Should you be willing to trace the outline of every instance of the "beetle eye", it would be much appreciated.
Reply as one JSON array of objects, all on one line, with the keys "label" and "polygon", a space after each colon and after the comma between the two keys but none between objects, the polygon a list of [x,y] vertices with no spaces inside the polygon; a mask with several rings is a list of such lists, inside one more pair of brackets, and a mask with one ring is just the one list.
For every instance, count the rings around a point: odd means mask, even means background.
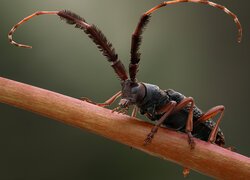
[{"label": "beetle eye", "polygon": [[131,90],[131,92],[132,94],[136,94],[138,91],[138,87],[133,87]]}]

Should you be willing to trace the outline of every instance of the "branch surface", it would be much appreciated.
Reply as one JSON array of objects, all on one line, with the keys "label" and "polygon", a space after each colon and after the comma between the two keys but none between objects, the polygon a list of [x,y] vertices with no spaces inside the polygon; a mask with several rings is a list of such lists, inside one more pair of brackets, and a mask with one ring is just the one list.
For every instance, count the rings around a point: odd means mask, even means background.
[{"label": "branch surface", "polygon": [[111,113],[111,110],[99,107],[77,99],[39,88],[0,77],[0,102],[39,114],[73,126],[81,128],[110,139],[127,145],[145,152],[151,155],[172,161],[182,166],[190,168],[212,177],[220,179],[250,179],[250,158],[244,156],[239,154],[197,139],[195,139],[196,146],[194,150],[191,150],[187,142],[187,137],[185,134],[177,132],[160,127],[152,142],[148,146],[143,146],[143,141],[152,128],[151,124],[139,120],[128,116],[115,113]]}]

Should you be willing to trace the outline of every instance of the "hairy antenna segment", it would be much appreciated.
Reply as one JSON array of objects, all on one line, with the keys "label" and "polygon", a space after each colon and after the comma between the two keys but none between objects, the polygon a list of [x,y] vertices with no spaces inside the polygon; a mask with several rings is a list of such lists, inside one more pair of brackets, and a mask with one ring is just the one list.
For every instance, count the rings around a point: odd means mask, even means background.
[{"label": "hairy antenna segment", "polygon": [[106,56],[109,62],[114,62],[117,60],[118,56],[115,52],[115,49],[113,48],[111,43],[109,42],[108,41],[104,34],[94,25],[91,25],[86,22],[83,18],[79,16],[74,13],[67,10],[63,10],[58,13],[58,16],[60,16],[62,20],[63,20],[67,21],[65,22],[71,25],[75,25],[75,27],[80,29],[84,31],[92,40],[97,46],[99,50],[103,53],[104,56]]},{"label": "hairy antenna segment", "polygon": [[165,1],[162,3],[152,8],[143,14],[133,34],[132,33],[131,49],[130,53],[131,55],[129,69],[130,78],[132,81],[136,81],[136,75],[138,71],[140,58],[141,53],[139,51],[142,39],[142,35],[143,31],[148,23],[150,19],[151,14],[160,8],[168,5],[181,3],[188,2],[204,4],[220,9],[226,13],[233,18],[233,19],[236,24],[238,31],[237,41],[240,43],[242,38],[242,27],[236,15],[226,8],[226,7],[207,0],[174,0],[170,1]]},{"label": "hairy antenna segment", "polygon": [[158,9],[165,6],[172,4],[176,4],[186,2],[198,3],[202,4],[206,4],[213,7],[220,9],[226,13],[233,18],[233,19],[236,24],[238,30],[237,41],[239,43],[241,42],[242,36],[242,27],[237,17],[237,16],[224,6],[221,5],[207,0],[175,0],[171,1],[166,1],[154,7],[145,13],[145,14],[149,15],[151,14]]},{"label": "hairy antenna segment", "polygon": [[91,25],[86,22],[85,19],[74,13],[70,11],[66,10],[61,10],[63,11],[39,11],[25,18],[15,25],[10,31],[8,35],[10,43],[16,46],[26,48],[32,48],[32,46],[21,44],[14,41],[13,40],[12,36],[15,31],[20,25],[34,17],[38,15],[43,15],[48,14],[53,15],[57,15],[68,24],[73,25],[75,25],[75,27],[80,29],[84,31],[89,37],[97,46],[98,48],[111,64],[111,67],[114,69],[120,80],[124,81],[124,80],[128,79],[128,76],[125,68],[121,61],[118,59],[118,55],[116,54],[115,50],[112,45],[107,39],[103,33],[94,25]]}]

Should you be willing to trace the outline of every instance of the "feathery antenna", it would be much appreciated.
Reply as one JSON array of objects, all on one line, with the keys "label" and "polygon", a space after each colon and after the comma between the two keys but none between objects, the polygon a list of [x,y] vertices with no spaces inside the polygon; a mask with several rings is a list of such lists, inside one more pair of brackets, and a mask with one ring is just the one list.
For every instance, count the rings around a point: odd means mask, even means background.
[{"label": "feathery antenna", "polygon": [[84,31],[89,37],[97,46],[98,48],[111,64],[112,68],[113,68],[120,79],[120,80],[124,81],[124,80],[128,79],[128,76],[125,68],[121,61],[118,59],[118,55],[115,52],[115,50],[105,36],[95,25],[91,25],[86,22],[85,19],[74,13],[70,11],[66,10],[61,10],[63,11],[39,11],[25,18],[15,25],[10,31],[8,35],[10,43],[16,46],[26,48],[32,48],[32,46],[21,44],[14,41],[12,36],[15,31],[20,25],[34,17],[39,15],[43,15],[47,14],[52,15],[58,15],[63,20],[67,23],[71,25],[75,25],[75,27],[80,29]]},{"label": "feathery antenna", "polygon": [[132,81],[136,81],[136,75],[138,71],[140,58],[141,53],[139,51],[142,39],[142,33],[149,21],[151,14],[160,8],[168,5],[181,3],[188,2],[205,4],[219,9],[223,11],[233,18],[233,19],[236,24],[238,31],[237,41],[240,43],[242,38],[242,27],[236,15],[226,8],[226,7],[207,0],[174,0],[170,1],[166,1],[152,8],[143,14],[133,34],[132,33],[131,50],[130,52],[131,54],[129,69],[130,78]]}]

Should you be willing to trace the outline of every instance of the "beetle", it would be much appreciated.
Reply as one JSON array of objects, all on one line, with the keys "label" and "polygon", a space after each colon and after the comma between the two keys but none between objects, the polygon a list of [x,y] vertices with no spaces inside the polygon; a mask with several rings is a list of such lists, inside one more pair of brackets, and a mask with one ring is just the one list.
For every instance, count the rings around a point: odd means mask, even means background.
[{"label": "beetle", "polygon": [[[110,105],[119,97],[121,97],[119,104],[113,111],[116,111],[120,113],[126,113],[130,106],[134,105],[133,111],[131,116],[135,117],[139,109],[141,114],[145,114],[151,121],[156,121],[155,125],[145,139],[144,146],[150,143],[158,129],[161,125],[187,134],[188,143],[190,144],[191,149],[193,149],[195,144],[193,138],[193,137],[213,143],[224,148],[225,142],[225,138],[219,126],[225,109],[223,105],[215,106],[206,112],[202,112],[196,105],[194,99],[191,97],[187,97],[176,91],[171,89],[163,90],[156,85],[146,83],[137,81],[136,76],[139,68],[140,56],[139,48],[141,44],[143,31],[148,23],[152,13],[165,6],[179,3],[188,2],[204,4],[217,8],[223,11],[233,18],[238,30],[238,42],[240,42],[242,37],[242,28],[237,16],[225,7],[210,1],[204,0],[171,0],[173,1],[164,2],[147,11],[142,15],[136,28],[132,35],[131,50],[130,52],[131,56],[129,67],[129,74],[127,73],[125,68],[115,51],[112,45],[98,28],[94,25],[87,23],[85,19],[74,13],[68,10],[56,11],[39,11],[25,18],[15,25],[10,31],[8,35],[11,44],[18,46],[18,47],[31,48],[31,46],[18,43],[13,40],[12,36],[18,26],[29,20],[35,16],[42,15],[57,15],[68,23],[84,31],[97,46],[98,48],[111,64],[112,69],[113,68],[121,83],[122,90],[118,92],[109,99],[103,103],[96,103],[87,98],[82,98],[82,100],[104,107]],[[216,122],[212,119],[217,115],[219,116]],[[188,168],[186,168],[184,173],[188,173]]]}]

